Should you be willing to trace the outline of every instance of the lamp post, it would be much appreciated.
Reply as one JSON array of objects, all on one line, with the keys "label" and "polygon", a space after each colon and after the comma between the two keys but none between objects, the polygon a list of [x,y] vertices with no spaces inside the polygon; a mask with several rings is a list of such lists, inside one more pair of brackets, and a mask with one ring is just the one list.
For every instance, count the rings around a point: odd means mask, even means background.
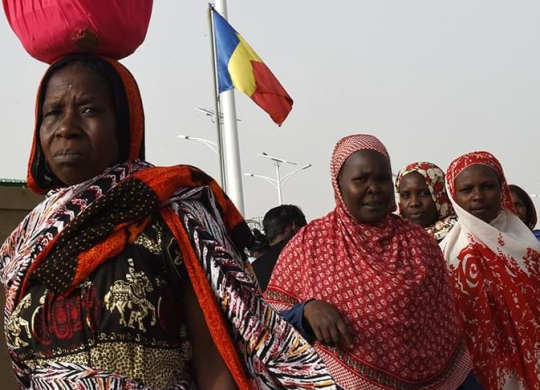
[{"label": "lamp post", "polygon": [[[212,123],[215,123],[215,119],[216,115],[214,110],[204,108],[200,107],[195,107],[196,110],[203,113],[207,116],[210,117]],[[220,113],[220,123],[223,123],[223,114]],[[241,122],[241,119],[237,118],[236,120],[237,122]]]},{"label": "lamp post", "polygon": [[282,177],[280,175],[280,167],[282,163],[293,165],[298,165],[297,163],[271,156],[264,152],[258,153],[258,155],[269,159],[273,161],[275,167],[276,175],[275,179],[267,176],[250,173],[246,173],[243,175],[247,176],[259,178],[264,180],[271,184],[277,190],[278,196],[278,204],[282,206],[282,188],[291,177],[295,174],[312,166],[311,164],[307,164],[289,173]]},{"label": "lamp post", "polygon": [[215,154],[219,154],[217,147],[217,143],[214,142],[203,138],[194,137],[186,135],[178,135],[177,138],[182,139],[197,141],[202,143],[211,149]]}]

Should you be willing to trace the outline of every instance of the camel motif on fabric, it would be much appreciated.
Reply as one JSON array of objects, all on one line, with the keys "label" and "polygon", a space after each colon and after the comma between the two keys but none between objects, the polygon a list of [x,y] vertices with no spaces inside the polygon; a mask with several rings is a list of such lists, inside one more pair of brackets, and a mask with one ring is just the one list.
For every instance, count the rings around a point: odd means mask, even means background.
[{"label": "camel motif on fabric", "polygon": [[[154,288],[149,279],[143,272],[135,272],[133,259],[128,259],[129,266],[128,273],[125,280],[118,280],[114,282],[109,291],[104,297],[105,307],[112,313],[115,309],[118,310],[120,317],[120,325],[135,329],[137,325],[139,330],[146,331],[144,320],[151,314],[150,326],[155,325],[157,321],[156,308],[146,297],[147,292],[152,292]],[[128,322],[126,320],[127,312],[126,308],[130,310]]]}]

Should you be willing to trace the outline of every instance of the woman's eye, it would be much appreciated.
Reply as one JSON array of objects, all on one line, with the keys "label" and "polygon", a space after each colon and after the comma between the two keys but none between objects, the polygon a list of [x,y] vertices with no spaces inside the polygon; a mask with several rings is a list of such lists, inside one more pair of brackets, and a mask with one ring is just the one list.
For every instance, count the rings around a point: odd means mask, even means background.
[{"label": "woman's eye", "polygon": [[43,116],[46,117],[54,116],[58,114],[59,112],[59,110],[57,109],[50,109],[45,111],[44,110]]},{"label": "woman's eye", "polygon": [[97,110],[93,107],[84,107],[82,111],[84,115],[85,114],[92,114],[96,113]]}]

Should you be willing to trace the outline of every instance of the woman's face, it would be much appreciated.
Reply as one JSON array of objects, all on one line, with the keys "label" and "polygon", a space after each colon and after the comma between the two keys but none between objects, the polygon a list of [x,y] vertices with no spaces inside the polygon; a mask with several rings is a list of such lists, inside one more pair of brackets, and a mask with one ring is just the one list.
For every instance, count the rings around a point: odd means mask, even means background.
[{"label": "woman's face", "polygon": [[375,151],[369,150],[362,150],[354,153],[345,161],[338,178],[339,185],[344,203],[348,210],[355,219],[363,223],[376,223],[381,221],[388,213],[393,200],[394,193],[391,170],[389,164],[383,155]]},{"label": "woman's face", "polygon": [[70,185],[81,183],[102,173],[105,169],[118,163],[119,157],[119,148],[113,99],[106,81],[92,70],[76,65],[69,65],[52,74],[46,87],[42,110],[42,119],[39,133],[41,146],[47,162],[55,176],[65,184]]},{"label": "woman's face", "polygon": [[412,172],[402,177],[398,190],[400,197],[400,206],[402,214],[404,218],[425,228],[430,226],[437,221],[438,218],[436,206],[429,189],[422,175],[416,172]]},{"label": "woman's face", "polygon": [[511,198],[516,211],[517,216],[526,224],[527,224],[527,209],[525,204],[516,192],[510,191]]},{"label": "woman's face", "polygon": [[500,211],[502,195],[500,181],[495,171],[491,168],[482,164],[475,164],[465,169],[456,177],[455,182],[456,201],[458,205],[473,215],[487,223],[489,223],[496,218]]}]

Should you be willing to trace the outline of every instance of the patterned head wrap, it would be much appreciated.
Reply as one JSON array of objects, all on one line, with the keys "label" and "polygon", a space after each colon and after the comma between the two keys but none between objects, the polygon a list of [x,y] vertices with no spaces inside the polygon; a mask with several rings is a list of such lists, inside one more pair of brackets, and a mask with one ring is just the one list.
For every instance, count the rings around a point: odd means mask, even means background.
[{"label": "patterned head wrap", "polygon": [[514,212],[514,208],[507,183],[502,166],[496,157],[490,153],[485,151],[477,151],[465,154],[457,158],[451,162],[447,170],[447,184],[451,197],[456,200],[455,181],[458,175],[466,169],[473,165],[479,164],[487,166],[493,169],[498,176],[501,187],[502,197],[501,206],[505,207]]},{"label": "patterned head wrap", "polygon": [[41,147],[39,134],[42,120],[42,107],[48,82],[54,73],[70,64],[75,63],[92,70],[107,80],[113,95],[120,149],[120,162],[130,161],[138,158],[144,160],[144,113],[140,94],[137,83],[129,71],[117,61],[109,58],[85,54],[74,54],[62,58],[52,64],[46,72],[39,86],[36,102],[36,121],[32,147],[28,165],[27,180],[29,188],[35,193],[42,194],[53,188],[63,187],[64,185],[52,172],[47,164]]},{"label": "patterned head wrap", "polygon": [[390,158],[386,148],[379,139],[374,136],[366,134],[355,134],[340,139],[334,148],[332,155],[330,167],[332,184],[334,191],[335,200],[339,207],[347,210],[342,197],[338,179],[341,169],[348,158],[355,152],[363,150],[372,150],[377,152],[384,156],[388,163],[389,167],[391,166]]},{"label": "patterned head wrap", "polygon": [[[416,172],[423,177],[435,204],[438,218],[434,224],[426,228],[427,232],[434,236],[437,241],[441,241],[455,224],[457,220],[452,206],[445,189],[445,177],[443,171],[435,164],[427,162],[416,162],[408,165],[399,171],[396,180],[396,200],[399,206],[400,204],[399,186],[403,178],[410,173]],[[399,212],[402,214],[401,206]]]}]

